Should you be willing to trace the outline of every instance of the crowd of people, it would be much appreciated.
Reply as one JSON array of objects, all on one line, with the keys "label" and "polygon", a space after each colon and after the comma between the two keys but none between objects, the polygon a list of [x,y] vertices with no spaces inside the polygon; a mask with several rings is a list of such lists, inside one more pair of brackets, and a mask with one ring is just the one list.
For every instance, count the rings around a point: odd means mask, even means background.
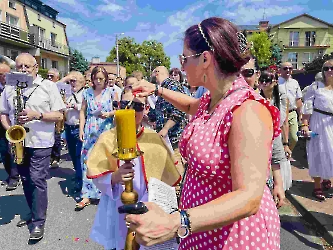
[{"label": "crowd of people", "polygon": [[[33,86],[22,89],[24,108],[18,112],[14,101],[17,88],[6,84],[6,76],[12,69],[6,64],[0,64],[0,110],[1,114],[0,139],[0,156],[9,177],[3,181],[7,191],[15,190],[22,181],[24,193],[30,210],[30,217],[18,222],[17,227],[32,224],[29,240],[43,239],[48,200],[47,193],[47,177],[49,168],[59,167],[62,145],[66,144],[75,172],[75,182],[74,191],[80,194],[80,201],[75,204],[75,211],[81,211],[91,204],[99,204],[91,234],[91,238],[108,249],[123,250],[128,227],[135,232],[135,239],[140,244],[150,246],[177,237],[181,238],[178,249],[280,249],[280,222],[277,208],[284,206],[285,192],[292,186],[291,161],[300,130],[301,137],[308,138],[307,149],[310,175],[314,180],[313,196],[320,200],[333,197],[330,191],[333,172],[333,60],[325,62],[320,76],[303,94],[298,83],[292,76],[292,63],[282,62],[278,68],[259,68],[258,61],[250,52],[251,45],[233,23],[221,18],[209,18],[188,28],[185,33],[183,53],[180,57],[181,68],[168,69],[162,65],[154,69],[149,80],[144,79],[143,72],[135,71],[124,79],[100,66],[83,73],[72,71],[61,79],[57,69],[49,69],[46,80],[38,75],[38,66],[36,58],[24,52],[16,58],[16,70],[33,76]],[[126,108],[134,109],[138,147],[144,148],[145,154],[130,162],[118,161],[110,156],[117,146],[115,111]],[[167,214],[154,203],[148,203],[148,177],[154,177],[172,186],[177,186],[179,196],[179,209],[171,214]],[[140,201],[146,202],[148,212],[141,215],[118,215],[117,208],[121,205],[120,196],[124,189],[123,182],[133,180]],[[24,142],[24,162],[16,165],[12,152],[13,144],[7,142],[6,132],[14,125],[23,125],[27,132]],[[70,84],[71,94],[63,98],[56,85],[65,83]],[[64,130],[56,130],[56,123],[64,121]],[[311,136],[310,128],[317,136]]]}]

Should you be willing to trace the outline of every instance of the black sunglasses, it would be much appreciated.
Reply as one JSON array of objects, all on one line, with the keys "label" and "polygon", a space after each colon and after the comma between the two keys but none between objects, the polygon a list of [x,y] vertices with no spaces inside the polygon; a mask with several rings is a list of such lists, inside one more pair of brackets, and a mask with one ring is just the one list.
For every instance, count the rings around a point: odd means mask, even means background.
[{"label": "black sunglasses", "polygon": [[294,69],[291,67],[283,67],[283,70],[288,71],[286,70],[290,70],[290,71]]},{"label": "black sunglasses", "polygon": [[[131,105],[130,102],[131,101],[120,101],[120,109],[131,108],[135,110],[137,112],[142,112],[144,110],[145,104],[143,103],[132,101]],[[130,105],[128,108],[129,103]]]},{"label": "black sunglasses", "polygon": [[246,78],[251,77],[254,75],[255,71],[254,69],[245,69],[241,71],[241,73],[243,77],[248,77]]},{"label": "black sunglasses", "polygon": [[55,76],[50,74],[49,74],[48,73],[47,78],[53,78]]},{"label": "black sunglasses", "polygon": [[324,68],[323,66],[323,71],[329,71],[329,70],[333,71],[333,66],[330,67],[326,66]]}]

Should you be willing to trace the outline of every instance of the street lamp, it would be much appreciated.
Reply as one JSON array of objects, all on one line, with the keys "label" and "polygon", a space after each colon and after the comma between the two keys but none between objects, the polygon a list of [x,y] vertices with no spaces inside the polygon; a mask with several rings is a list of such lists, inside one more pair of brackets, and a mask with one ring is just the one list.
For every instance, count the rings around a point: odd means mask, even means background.
[{"label": "street lamp", "polygon": [[119,77],[120,73],[119,61],[119,57],[118,44],[118,36],[124,35],[124,33],[119,33],[117,34],[116,35],[116,56],[117,60],[116,58],[117,62],[117,77]]}]

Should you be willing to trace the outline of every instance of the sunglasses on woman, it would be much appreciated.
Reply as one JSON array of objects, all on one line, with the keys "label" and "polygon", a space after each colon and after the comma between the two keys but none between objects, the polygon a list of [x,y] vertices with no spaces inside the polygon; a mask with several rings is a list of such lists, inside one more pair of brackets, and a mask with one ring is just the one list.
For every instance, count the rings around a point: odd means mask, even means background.
[{"label": "sunglasses on woman", "polygon": [[255,70],[253,69],[245,69],[241,71],[241,75],[244,77],[248,78],[253,76],[255,72]]},{"label": "sunglasses on woman", "polygon": [[326,72],[330,70],[333,71],[333,66],[330,67],[326,66],[324,68],[323,66],[323,71],[327,71]]},{"label": "sunglasses on woman", "polygon": [[142,112],[144,109],[145,105],[144,103],[132,101],[130,105],[130,101],[126,100],[127,101],[122,100],[124,101],[120,101],[120,109],[132,108],[133,109],[137,112]]}]

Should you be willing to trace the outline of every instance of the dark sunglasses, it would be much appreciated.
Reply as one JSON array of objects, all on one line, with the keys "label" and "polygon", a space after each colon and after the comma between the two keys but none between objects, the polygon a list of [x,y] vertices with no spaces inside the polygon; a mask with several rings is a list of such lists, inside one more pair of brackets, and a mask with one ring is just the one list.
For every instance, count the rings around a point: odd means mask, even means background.
[{"label": "dark sunglasses", "polygon": [[245,69],[241,71],[242,76],[248,78],[248,77],[252,77],[254,75],[255,71],[254,69]]},{"label": "dark sunglasses", "polygon": [[288,71],[286,70],[290,70],[290,71],[294,69],[291,67],[283,67],[283,70]]},{"label": "dark sunglasses", "polygon": [[323,71],[329,71],[329,70],[333,71],[333,66],[330,67],[326,66],[324,68],[323,66]]},{"label": "dark sunglasses", "polygon": [[54,75],[49,74],[48,73],[47,78],[52,78],[53,80]]},{"label": "dark sunglasses", "polygon": [[262,77],[264,78],[260,78],[259,81],[261,83],[270,83],[274,80],[270,77]]},{"label": "dark sunglasses", "polygon": [[128,106],[130,103],[130,101],[120,101],[120,109],[131,108],[135,110],[137,112],[142,112],[144,110],[145,104],[138,102],[133,101],[129,107]]}]

